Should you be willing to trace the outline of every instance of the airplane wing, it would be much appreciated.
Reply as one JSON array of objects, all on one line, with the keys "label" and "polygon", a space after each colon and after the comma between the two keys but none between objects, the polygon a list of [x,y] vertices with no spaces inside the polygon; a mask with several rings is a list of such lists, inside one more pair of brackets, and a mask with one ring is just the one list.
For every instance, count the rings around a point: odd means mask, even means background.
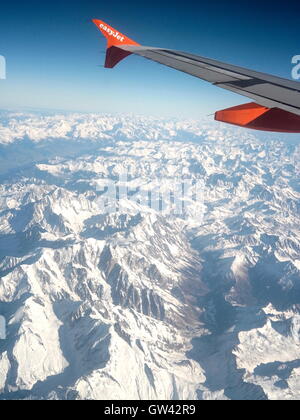
[{"label": "airplane wing", "polygon": [[236,66],[196,55],[174,50],[142,46],[114,29],[100,20],[92,20],[108,40],[105,67],[112,68],[124,58],[131,54],[135,54],[207,81],[216,86],[250,98],[253,102],[216,112],[215,119],[221,121],[248,128],[267,131],[288,132],[300,132],[300,83],[271,75]]}]

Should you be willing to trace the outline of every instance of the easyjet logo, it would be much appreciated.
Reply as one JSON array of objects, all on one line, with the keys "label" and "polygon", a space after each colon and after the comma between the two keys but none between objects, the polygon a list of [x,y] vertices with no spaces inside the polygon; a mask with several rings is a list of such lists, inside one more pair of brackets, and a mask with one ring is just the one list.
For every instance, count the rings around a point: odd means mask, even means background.
[{"label": "easyjet logo", "polygon": [[112,36],[118,40],[122,42],[124,42],[124,36],[120,35],[119,32],[114,32],[114,31],[103,24],[100,24],[99,27],[105,31],[111,36]]}]

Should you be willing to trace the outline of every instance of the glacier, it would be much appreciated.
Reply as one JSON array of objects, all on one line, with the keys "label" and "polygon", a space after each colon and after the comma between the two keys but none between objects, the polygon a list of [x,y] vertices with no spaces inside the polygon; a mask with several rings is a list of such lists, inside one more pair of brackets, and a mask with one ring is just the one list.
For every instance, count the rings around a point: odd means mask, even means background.
[{"label": "glacier", "polygon": [[[219,124],[206,119],[200,121],[152,118],[142,116],[0,111],[0,315],[6,319],[7,338],[0,341],[0,400],[7,400],[127,400],[134,399],[157,400],[296,400],[300,398],[300,137],[253,132]],[[125,170],[128,175],[125,187],[132,193],[146,187],[163,191],[173,190],[175,179],[188,179],[202,183],[201,196],[191,203],[191,211],[178,216],[171,211],[147,208],[128,196],[115,211],[106,212],[100,204],[104,199],[107,182],[121,188],[118,179]]]}]

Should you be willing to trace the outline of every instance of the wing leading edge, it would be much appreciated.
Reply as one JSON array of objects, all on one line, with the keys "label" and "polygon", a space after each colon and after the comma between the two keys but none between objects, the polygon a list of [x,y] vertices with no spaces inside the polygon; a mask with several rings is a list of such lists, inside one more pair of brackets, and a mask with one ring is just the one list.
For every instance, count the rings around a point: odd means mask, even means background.
[{"label": "wing leading edge", "polygon": [[215,114],[215,119],[221,121],[244,127],[267,131],[292,132],[300,132],[300,86],[299,82],[289,80],[225,63],[215,60],[179,51],[160,48],[142,46],[128,38],[100,20],[93,21],[108,40],[108,46],[105,67],[111,68],[128,55],[135,54],[207,81],[214,85],[247,97],[254,101],[250,103],[220,111]]}]

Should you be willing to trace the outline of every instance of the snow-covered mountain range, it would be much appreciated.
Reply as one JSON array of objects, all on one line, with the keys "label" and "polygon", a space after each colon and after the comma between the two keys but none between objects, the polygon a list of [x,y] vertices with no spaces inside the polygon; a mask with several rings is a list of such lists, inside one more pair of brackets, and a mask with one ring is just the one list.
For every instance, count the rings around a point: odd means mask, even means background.
[{"label": "snow-covered mountain range", "polygon": [[[255,133],[225,126],[209,121],[181,121],[129,116],[23,113],[1,112],[0,118],[0,312],[7,320],[7,339],[0,341],[0,399],[300,399],[300,137]],[[196,199],[188,198],[187,207],[181,214],[176,213],[169,193],[187,181],[201,186]],[[142,202],[140,197],[155,193],[158,198],[155,208]],[[107,211],[104,202],[117,200],[116,208]],[[126,182],[121,183],[120,178],[126,172]],[[111,196],[111,187],[115,187],[116,197]]]}]

